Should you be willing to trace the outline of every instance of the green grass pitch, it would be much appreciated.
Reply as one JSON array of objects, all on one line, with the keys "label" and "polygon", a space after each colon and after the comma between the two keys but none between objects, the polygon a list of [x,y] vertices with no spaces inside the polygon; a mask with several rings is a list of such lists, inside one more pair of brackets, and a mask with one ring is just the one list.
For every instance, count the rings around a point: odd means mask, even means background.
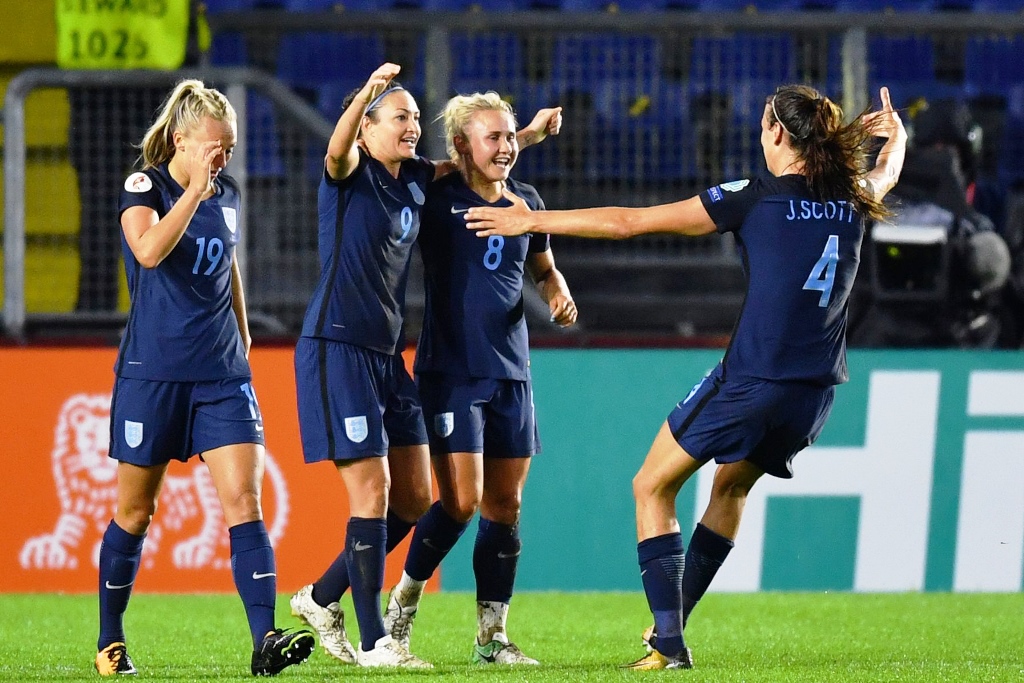
[{"label": "green grass pitch", "polygon": [[[413,632],[413,651],[437,665],[433,672],[366,671],[338,664],[318,649],[306,664],[286,670],[279,681],[425,681],[435,677],[448,681],[508,682],[619,681],[670,677],[697,683],[905,681],[935,682],[1024,681],[1024,594],[709,594],[695,613],[686,633],[697,667],[691,671],[632,673],[615,667],[641,655],[639,635],[650,619],[641,593],[527,593],[516,595],[510,616],[509,633],[524,651],[545,663],[538,669],[479,667],[469,664],[470,641],[475,629],[475,597],[464,593],[426,595]],[[137,680],[177,682],[253,680],[247,673],[251,648],[240,602],[235,595],[140,595],[134,597],[126,618],[129,649],[140,672]],[[92,667],[96,633],[96,600],[94,596],[0,595],[0,681],[99,681]],[[279,626],[297,626],[283,594],[278,603]],[[350,601],[345,600],[351,636],[358,638]]]}]

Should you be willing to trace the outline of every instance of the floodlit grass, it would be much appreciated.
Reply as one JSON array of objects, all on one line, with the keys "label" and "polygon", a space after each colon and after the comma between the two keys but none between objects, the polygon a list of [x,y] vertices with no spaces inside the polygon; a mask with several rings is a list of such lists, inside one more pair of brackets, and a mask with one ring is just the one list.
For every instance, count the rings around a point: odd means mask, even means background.
[{"label": "floodlit grass", "polygon": [[[693,671],[630,673],[615,667],[641,655],[639,634],[650,621],[642,593],[526,593],[514,597],[509,633],[524,651],[545,663],[541,668],[517,669],[473,666],[467,662],[476,621],[472,594],[431,594],[425,598],[413,632],[413,651],[437,665],[433,672],[366,671],[338,664],[318,650],[306,664],[284,671],[279,680],[324,682],[334,680],[426,681],[434,677],[462,681],[618,681],[655,677],[679,677],[694,683],[905,681],[937,682],[1024,681],[1024,594],[901,594],[895,595],[805,594],[709,595],[695,613],[686,634],[697,666]],[[240,602],[235,595],[136,595],[126,618],[129,649],[140,672],[137,680],[179,682],[247,679],[251,647]],[[0,681],[98,681],[91,664],[95,648],[97,605],[94,596],[0,595]],[[279,626],[297,626],[283,594],[278,602]],[[358,637],[350,602],[345,602],[351,635]]]}]

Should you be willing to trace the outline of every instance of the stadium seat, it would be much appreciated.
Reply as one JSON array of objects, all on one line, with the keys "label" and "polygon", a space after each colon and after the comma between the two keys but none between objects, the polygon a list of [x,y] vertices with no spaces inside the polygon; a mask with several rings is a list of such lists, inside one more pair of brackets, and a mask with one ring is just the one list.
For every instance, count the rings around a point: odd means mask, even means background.
[{"label": "stadium seat", "polygon": [[524,69],[521,37],[514,33],[494,32],[453,33],[449,41],[452,57],[452,76],[454,80],[477,79],[493,79],[499,82],[507,82],[523,77]]},{"label": "stadium seat", "polygon": [[836,0],[835,10],[841,12],[882,12],[886,11],[903,12],[927,12],[932,8],[933,0]]},{"label": "stadium seat", "polygon": [[796,53],[792,36],[745,33],[737,33],[727,37],[699,37],[694,40],[691,59],[690,82],[717,86],[746,79],[762,79],[779,83],[797,81]]},{"label": "stadium seat", "polygon": [[350,79],[360,79],[363,83],[373,71],[386,61],[383,43],[378,37],[352,33],[305,32],[284,35],[279,46],[277,76],[293,87],[313,92],[324,83]]},{"label": "stadium seat", "polygon": [[257,5],[257,0],[204,0],[203,3],[205,5],[207,13],[214,14],[229,12],[247,11],[255,9]]},{"label": "stadium seat", "polygon": [[246,101],[247,115],[246,122],[247,170],[251,178],[284,178],[285,168],[281,155],[279,133],[276,121],[273,103],[261,95],[249,91]]},{"label": "stadium seat", "polygon": [[987,36],[983,38],[972,38],[968,40],[965,52],[965,72],[964,83],[969,95],[987,94],[1002,95],[1014,84],[1024,82],[1024,38],[1019,37],[1009,38],[1002,36]]},{"label": "stadium seat", "polygon": [[237,32],[231,31],[218,33],[213,36],[209,54],[210,61],[213,66],[248,66],[248,57],[244,34]]},{"label": "stadium seat", "polygon": [[657,78],[660,68],[660,45],[654,36],[607,34],[570,34],[555,38],[552,66],[552,80],[557,84],[571,85],[578,88],[586,88],[605,79],[631,79],[642,84],[652,83]]},{"label": "stadium seat", "polygon": [[880,36],[876,35],[869,38],[868,43],[869,81],[885,84],[896,81],[923,81],[935,79],[935,56],[934,47],[930,37],[922,35],[904,36]]},{"label": "stadium seat", "polygon": [[1010,188],[1021,185],[1024,181],[1024,127],[1024,118],[1016,116],[1006,116],[1002,138],[1000,142],[997,162],[999,182],[1006,188]]}]

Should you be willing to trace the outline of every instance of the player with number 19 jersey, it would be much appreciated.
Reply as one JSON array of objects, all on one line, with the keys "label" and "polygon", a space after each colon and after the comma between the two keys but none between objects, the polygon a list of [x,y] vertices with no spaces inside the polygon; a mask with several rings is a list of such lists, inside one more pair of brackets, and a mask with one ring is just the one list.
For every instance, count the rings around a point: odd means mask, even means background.
[{"label": "player with number 19 jersey", "polygon": [[[200,203],[185,232],[168,256],[155,268],[143,268],[134,256],[122,231],[121,241],[131,302],[128,320],[115,367],[116,374],[122,378],[171,382],[197,382],[252,377],[233,306],[232,264],[238,239],[239,190],[234,180],[221,173],[216,182],[216,194]],[[165,163],[160,166],[132,174],[125,182],[120,195],[118,215],[134,205],[152,208],[161,220],[186,191],[172,178]]]},{"label": "player with number 19 jersey", "polygon": [[859,264],[865,223],[848,202],[814,200],[802,175],[773,176],[766,174],[751,182],[743,180],[712,187],[699,195],[704,206],[720,233],[733,232],[741,253],[749,285],[746,298],[723,363],[724,378],[731,380],[756,379],[776,381],[797,380],[828,386],[848,381],[845,334],[847,325],[848,301]]},{"label": "player with number 19 jersey", "polygon": [[[465,212],[470,206],[491,206],[467,186],[461,174],[453,173],[430,185],[424,212],[424,228],[419,240],[425,271],[425,314],[415,365],[416,373],[439,373],[458,378],[486,378],[525,381],[529,379],[528,332],[524,315],[523,292],[524,269],[529,254],[548,251],[550,239],[545,233],[508,238],[497,236],[482,240],[466,229]],[[533,187],[510,178],[506,181],[508,189],[525,200],[531,210],[544,210],[543,201]],[[511,202],[503,198],[492,206],[510,206]]]}]

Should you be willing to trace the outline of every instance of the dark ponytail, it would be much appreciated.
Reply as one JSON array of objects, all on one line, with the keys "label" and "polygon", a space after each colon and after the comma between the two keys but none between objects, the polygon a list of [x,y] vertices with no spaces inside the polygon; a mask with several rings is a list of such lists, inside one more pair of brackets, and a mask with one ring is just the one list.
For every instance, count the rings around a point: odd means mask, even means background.
[{"label": "dark ponytail", "polygon": [[866,218],[879,219],[891,214],[884,204],[870,193],[865,177],[868,172],[869,141],[873,138],[862,122],[862,114],[844,126],[842,108],[813,88],[805,85],[788,85],[780,87],[770,99],[769,123],[779,122],[790,135],[791,145],[803,162],[808,186],[815,197],[823,201],[841,199],[851,202],[859,214]]}]

